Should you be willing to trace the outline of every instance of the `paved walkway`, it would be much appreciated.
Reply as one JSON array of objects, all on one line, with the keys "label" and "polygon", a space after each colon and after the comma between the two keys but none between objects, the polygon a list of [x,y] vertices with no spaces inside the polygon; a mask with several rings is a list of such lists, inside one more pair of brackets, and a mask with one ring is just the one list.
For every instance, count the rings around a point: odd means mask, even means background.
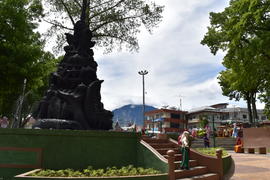
[{"label": "paved walkway", "polygon": [[270,154],[265,155],[257,154],[239,153],[229,152],[233,159],[235,164],[235,170],[234,175],[229,179],[232,180],[270,180]]}]

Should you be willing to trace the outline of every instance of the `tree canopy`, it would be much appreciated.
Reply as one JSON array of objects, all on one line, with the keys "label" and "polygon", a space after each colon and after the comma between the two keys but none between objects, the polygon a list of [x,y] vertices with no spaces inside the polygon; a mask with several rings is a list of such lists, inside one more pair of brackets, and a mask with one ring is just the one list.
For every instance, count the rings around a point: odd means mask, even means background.
[{"label": "tree canopy", "polygon": [[[236,99],[243,98],[247,101],[248,105],[252,105],[253,109],[253,115],[256,119],[256,106],[255,101],[258,93],[263,94],[268,92],[269,87],[270,55],[270,0],[231,0],[229,6],[223,11],[218,13],[212,12],[210,14],[210,26],[201,43],[208,46],[214,55],[220,50],[225,52],[226,54],[223,60],[223,64],[226,68],[226,70],[220,73],[219,79],[223,92],[223,94]],[[262,97],[266,103],[267,99]]]},{"label": "tree canopy", "polygon": [[[142,25],[150,32],[158,25],[162,18],[161,14],[163,10],[163,6],[156,5],[155,3],[144,0],[88,0],[87,17],[87,22],[92,32],[93,30],[93,38],[96,42],[96,46],[105,48],[105,52],[110,52],[114,49],[120,50],[124,47],[130,51],[137,50],[139,48],[137,36],[140,31]],[[47,34],[50,37],[56,34],[58,45],[58,50],[60,50],[65,42],[64,32],[72,31],[74,23],[79,19],[81,11],[82,0],[44,0],[45,6],[48,7],[48,11],[45,15],[44,20],[52,25],[51,28]]]},{"label": "tree canopy", "polygon": [[52,54],[43,51],[44,42],[40,38],[40,34],[33,31],[38,27],[37,23],[42,16],[42,4],[37,0],[7,0],[3,1],[0,1],[0,64],[0,115],[10,116],[13,112],[16,102],[22,93],[24,81],[27,80],[25,91],[38,95],[39,89],[46,84],[45,80],[54,67],[55,61]]}]

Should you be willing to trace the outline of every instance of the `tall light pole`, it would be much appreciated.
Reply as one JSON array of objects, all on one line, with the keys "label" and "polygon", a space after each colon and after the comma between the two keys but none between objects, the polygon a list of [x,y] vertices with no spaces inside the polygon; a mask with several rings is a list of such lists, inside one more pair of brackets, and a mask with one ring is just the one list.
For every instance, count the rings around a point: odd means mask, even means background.
[{"label": "tall light pole", "polygon": [[[140,76],[141,74],[142,76],[143,90],[143,108],[142,112],[143,122],[143,127],[145,127],[145,120],[144,116],[145,110],[145,85],[144,76],[149,73],[148,72],[147,70],[142,70],[138,72]],[[153,130],[154,128],[154,123],[153,125]]]},{"label": "tall light pole", "polygon": [[215,131],[214,118],[214,113],[212,116],[212,122],[213,132],[212,130],[213,134],[213,147],[216,147],[215,135]]}]

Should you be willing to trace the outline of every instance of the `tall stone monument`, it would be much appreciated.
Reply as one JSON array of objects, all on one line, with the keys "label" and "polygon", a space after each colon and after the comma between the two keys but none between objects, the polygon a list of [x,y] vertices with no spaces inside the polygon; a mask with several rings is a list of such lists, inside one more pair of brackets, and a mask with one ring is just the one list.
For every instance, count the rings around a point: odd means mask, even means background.
[{"label": "tall stone monument", "polygon": [[98,66],[93,57],[94,53],[91,48],[96,44],[92,40],[92,33],[86,24],[85,20],[86,4],[86,0],[83,0],[82,13],[79,21],[74,26],[74,34],[65,33],[68,44],[69,45],[64,47],[65,53],[63,60],[59,63],[57,71],[51,74],[49,84],[49,88],[43,98],[40,102],[38,108],[33,115],[38,121],[34,126],[34,128],[50,129],[82,129],[107,130],[112,129],[112,113],[104,109],[100,93],[101,83],[104,81],[98,79],[96,73]]}]

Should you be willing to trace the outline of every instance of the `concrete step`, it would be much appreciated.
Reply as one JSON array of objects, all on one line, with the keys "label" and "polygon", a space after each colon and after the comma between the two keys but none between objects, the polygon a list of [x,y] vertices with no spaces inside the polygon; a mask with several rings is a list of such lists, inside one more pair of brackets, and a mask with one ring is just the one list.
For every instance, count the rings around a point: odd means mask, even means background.
[{"label": "concrete step", "polygon": [[166,155],[168,150],[174,150],[176,154],[177,153],[180,153],[180,149],[178,148],[173,148],[167,147],[169,148],[156,148],[158,149],[154,148],[162,155]]},{"label": "concrete step", "polygon": [[205,174],[199,175],[186,178],[181,178],[176,180],[219,180],[219,175],[215,173],[207,173]]},{"label": "concrete step", "polygon": [[196,176],[204,174],[208,173],[207,172],[207,167],[205,166],[195,166],[197,167],[192,167],[188,170],[175,170],[175,175],[176,179],[182,178],[193,177],[191,176]]},{"label": "concrete step", "polygon": [[163,139],[149,138],[145,138],[141,139],[148,143],[167,143],[170,142],[166,139]]},{"label": "concrete step", "polygon": [[[175,161],[181,161],[182,159],[182,154],[178,153],[176,154],[175,155]],[[167,159],[168,159],[168,155],[162,155]]]},{"label": "concrete step", "polygon": [[[189,160],[189,167],[194,167],[198,165],[198,164],[197,160]],[[181,161],[175,161],[174,164],[175,162],[175,167],[176,169],[180,169],[180,167]]]},{"label": "concrete step", "polygon": [[151,146],[156,149],[161,148],[177,148],[178,146],[176,144],[172,143],[149,143],[150,145]]}]

